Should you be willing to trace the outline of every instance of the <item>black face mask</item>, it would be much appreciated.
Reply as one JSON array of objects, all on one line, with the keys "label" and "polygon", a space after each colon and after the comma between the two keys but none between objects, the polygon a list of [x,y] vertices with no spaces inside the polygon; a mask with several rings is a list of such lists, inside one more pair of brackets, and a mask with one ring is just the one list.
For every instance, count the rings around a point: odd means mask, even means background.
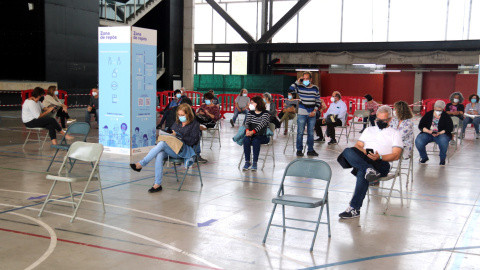
[{"label": "black face mask", "polygon": [[44,96],[43,96],[38,100],[41,102],[45,101],[44,100]]},{"label": "black face mask", "polygon": [[381,130],[388,127],[388,122],[385,120],[377,120],[377,122],[376,122],[379,129]]}]

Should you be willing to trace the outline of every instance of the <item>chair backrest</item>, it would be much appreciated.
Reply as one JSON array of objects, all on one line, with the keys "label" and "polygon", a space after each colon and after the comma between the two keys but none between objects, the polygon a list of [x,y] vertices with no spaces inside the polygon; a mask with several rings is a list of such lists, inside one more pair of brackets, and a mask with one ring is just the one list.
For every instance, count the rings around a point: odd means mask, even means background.
[{"label": "chair backrest", "polygon": [[68,128],[66,132],[66,134],[70,135],[75,134],[75,136],[82,135],[83,135],[83,137],[82,141],[85,142],[90,130],[90,126],[88,123],[82,122],[76,122],[71,125]]},{"label": "chair backrest", "polygon": [[311,159],[301,158],[293,161],[288,164],[286,168],[278,191],[276,196],[280,196],[284,191],[284,185],[285,177],[288,176],[311,178],[328,182],[325,189],[325,194],[327,194],[331,178],[332,172],[330,166],[324,161],[316,159]]},{"label": "chair backrest", "polygon": [[98,143],[78,142],[74,142],[70,147],[67,154],[65,158],[74,158],[74,159],[83,161],[88,162],[98,162],[103,152],[103,145]]},{"label": "chair backrest", "polygon": [[454,129],[457,128],[458,128],[460,121],[461,120],[457,117],[451,117],[453,123]]},{"label": "chair backrest", "polygon": [[357,110],[354,112],[354,116],[357,117],[369,117],[370,115],[370,111],[368,110]]}]

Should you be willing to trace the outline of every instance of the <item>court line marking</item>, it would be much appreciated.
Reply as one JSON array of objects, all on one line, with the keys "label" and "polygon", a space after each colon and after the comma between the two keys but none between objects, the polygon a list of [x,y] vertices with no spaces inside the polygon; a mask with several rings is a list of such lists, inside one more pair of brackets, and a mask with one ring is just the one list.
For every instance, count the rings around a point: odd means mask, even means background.
[{"label": "court line marking", "polygon": [[42,221],[37,219],[35,219],[29,216],[17,213],[12,212],[8,213],[10,214],[22,217],[30,220],[37,223],[43,227],[45,229],[46,229],[50,236],[50,243],[48,248],[43,255],[39,258],[32,264],[28,267],[24,270],[29,270],[33,269],[39,265],[44,261],[52,254],[55,249],[57,242],[57,236],[54,230],[48,225]]},{"label": "court line marking", "polygon": [[[76,220],[79,220],[97,225],[102,226],[121,232],[152,242],[165,247],[182,254],[196,260],[201,262],[211,267],[218,269],[224,269],[220,267],[197,256],[186,251],[173,246],[154,239],[141,234],[114,226],[78,217],[76,217]],[[69,215],[44,210],[44,212],[50,213],[52,214],[66,217],[71,218],[71,216]],[[30,207],[24,207],[23,209],[31,210],[35,211],[39,211],[41,210],[36,208]],[[22,207],[20,206],[0,203],[0,205],[4,206],[13,207]]]},{"label": "court line marking", "polygon": [[[209,267],[201,265],[175,260],[159,257],[144,254],[133,252],[101,246],[86,243],[68,240],[66,239],[58,239],[59,242],[63,242],[73,244],[89,247],[101,249],[116,252],[132,255],[169,262],[191,266],[192,266],[209,269],[219,269],[217,268]],[[1,231],[11,232],[14,233],[26,235],[35,237],[44,238],[49,238],[46,236],[24,232],[19,231],[0,228]],[[29,269],[34,269],[32,268],[26,268]]]}]

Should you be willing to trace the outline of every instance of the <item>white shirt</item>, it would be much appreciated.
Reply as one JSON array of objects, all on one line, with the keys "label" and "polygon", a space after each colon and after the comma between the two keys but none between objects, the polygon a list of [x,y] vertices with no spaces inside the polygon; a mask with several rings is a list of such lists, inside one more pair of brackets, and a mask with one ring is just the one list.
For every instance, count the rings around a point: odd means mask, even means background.
[{"label": "white shirt", "polygon": [[347,109],[346,104],[341,100],[339,100],[335,103],[331,103],[328,109],[325,113],[324,115],[327,116],[331,114],[336,115],[338,115],[338,120],[339,118],[342,122],[342,125],[345,125]]},{"label": "white shirt", "polygon": [[270,111],[270,105],[272,104],[265,104],[266,106],[266,110],[269,111]]},{"label": "white shirt", "polygon": [[404,145],[402,139],[400,132],[390,127],[385,128],[381,131],[377,126],[373,126],[365,129],[358,140],[364,143],[364,149],[370,148],[377,152],[381,155],[387,155],[392,153],[392,148],[395,147],[403,148]]},{"label": "white shirt", "polygon": [[27,99],[24,103],[22,109],[22,121],[23,123],[27,123],[34,119],[38,118],[42,112],[43,106],[41,102],[36,102],[32,100]]}]

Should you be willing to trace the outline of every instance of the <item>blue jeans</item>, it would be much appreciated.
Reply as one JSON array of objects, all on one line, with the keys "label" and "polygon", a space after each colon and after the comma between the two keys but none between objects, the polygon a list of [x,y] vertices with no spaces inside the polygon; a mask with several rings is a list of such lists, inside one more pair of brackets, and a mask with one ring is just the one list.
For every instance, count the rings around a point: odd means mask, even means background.
[{"label": "blue jeans", "polygon": [[234,112],[233,119],[232,117],[233,122],[235,122],[239,114],[241,113],[245,114],[245,119],[244,117],[243,125],[245,125],[246,118],[246,114],[247,115],[249,111],[248,109],[241,112],[238,111],[236,107],[235,106]]},{"label": "blue jeans", "polygon": [[448,135],[444,134],[441,134],[435,137],[433,135],[426,133],[420,133],[415,140],[415,144],[421,158],[424,159],[428,158],[428,156],[426,152],[426,145],[431,142],[434,142],[438,144],[440,152],[440,158],[441,160],[445,160],[447,151],[448,150],[449,142],[451,139]]},{"label": "blue jeans", "polygon": [[155,163],[155,184],[161,185],[162,181],[164,160],[169,156],[173,158],[180,158],[165,142],[161,141],[154,148],[150,150],[148,154],[139,162],[142,167],[146,166],[153,158],[156,158]]},{"label": "blue jeans", "polygon": [[297,151],[303,151],[303,136],[305,128],[305,125],[307,125],[307,140],[308,152],[310,152],[314,151],[313,147],[314,143],[314,129],[316,121],[316,116],[310,117],[307,115],[297,115],[297,138],[296,145]]},{"label": "blue jeans", "polygon": [[91,118],[90,114],[94,114],[95,116],[95,121],[99,122],[98,121],[98,114],[97,109],[92,107],[92,108],[91,112],[85,111],[85,122],[89,124],[90,124],[90,118]]},{"label": "blue jeans", "polygon": [[473,119],[469,117],[465,117],[465,119],[463,121],[462,134],[464,134],[467,126],[468,124],[473,123],[473,125],[475,129],[476,134],[480,133],[479,132],[480,117],[477,117]]},{"label": "blue jeans", "polygon": [[[349,162],[351,166],[357,169],[356,176],[357,179],[354,193],[352,198],[350,202],[350,206],[358,210],[361,208],[369,186],[369,182],[365,178],[365,173],[368,168],[375,168],[372,164],[374,161],[369,158],[359,150],[354,147],[346,148],[343,152],[343,157]],[[390,163],[383,161],[379,161],[378,165],[376,169],[381,175],[383,177],[387,175],[390,169]]]},{"label": "blue jeans", "polygon": [[250,162],[251,149],[251,146],[253,146],[253,161],[255,164],[258,160],[261,144],[267,144],[269,141],[269,137],[263,135],[260,135],[256,136],[245,136],[243,142],[245,156],[245,160],[246,162]]}]

